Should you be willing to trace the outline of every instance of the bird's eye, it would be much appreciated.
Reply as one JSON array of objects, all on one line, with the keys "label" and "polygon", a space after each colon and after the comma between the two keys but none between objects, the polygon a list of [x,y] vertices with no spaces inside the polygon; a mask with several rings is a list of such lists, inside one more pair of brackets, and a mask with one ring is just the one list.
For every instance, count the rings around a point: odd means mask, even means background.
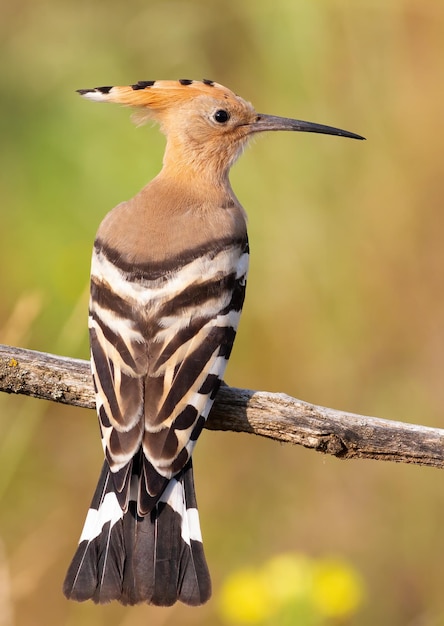
[{"label": "bird's eye", "polygon": [[222,109],[218,109],[214,114],[213,119],[218,123],[223,124],[227,122],[230,118],[230,114],[226,110]]}]

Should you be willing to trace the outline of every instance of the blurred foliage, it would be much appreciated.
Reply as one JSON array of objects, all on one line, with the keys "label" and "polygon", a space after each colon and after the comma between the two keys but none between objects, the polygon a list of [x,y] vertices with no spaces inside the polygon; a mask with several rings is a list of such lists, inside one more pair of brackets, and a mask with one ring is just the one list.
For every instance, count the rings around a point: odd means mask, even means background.
[{"label": "blurred foliage", "polygon": [[299,554],[285,553],[271,558],[259,568],[243,568],[230,574],[223,584],[219,602],[220,612],[225,622],[236,626],[247,625],[273,626],[277,624],[281,626],[328,626],[329,624],[348,623],[350,618],[355,615],[363,600],[364,588],[359,574],[347,563],[340,559],[331,558],[311,559]]},{"label": "blurred foliage", "polygon": [[[249,214],[252,260],[246,305],[226,381],[237,386],[282,391],[325,406],[437,426],[443,426],[444,387],[442,383],[444,326],[443,264],[444,198],[442,104],[444,89],[444,4],[417,0],[354,2],[347,0],[247,0],[243,2],[205,0],[108,0],[2,0],[0,27],[1,74],[0,121],[1,257],[0,342],[87,358],[86,322],[89,263],[94,232],[107,211],[142,187],[160,168],[164,141],[157,129],[133,127],[127,110],[82,101],[73,90],[103,84],[128,84],[142,79],[204,77],[220,81],[253,102],[259,111],[335,125],[366,135],[368,142],[301,134],[273,134],[254,143],[233,170],[232,185]],[[195,468],[203,531],[216,594],[227,576],[283,553],[295,551],[315,560],[333,552],[352,564],[366,583],[368,601],[350,625],[439,626],[443,624],[444,489],[442,473],[429,469],[359,461],[340,461],[245,435],[205,432],[195,453]],[[1,580],[0,613],[4,625],[125,626],[133,623],[219,625],[218,605],[215,599],[200,609],[104,606],[66,602],[60,588],[98,476],[102,455],[94,413],[25,398],[1,396],[0,405]]]}]

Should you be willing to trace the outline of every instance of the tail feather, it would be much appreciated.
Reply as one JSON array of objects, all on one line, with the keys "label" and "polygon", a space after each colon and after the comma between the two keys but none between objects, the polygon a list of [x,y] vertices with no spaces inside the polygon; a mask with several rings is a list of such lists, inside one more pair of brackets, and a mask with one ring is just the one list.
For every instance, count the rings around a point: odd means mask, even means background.
[{"label": "tail feather", "polygon": [[[111,471],[105,461],[101,476],[85,524],[76,554],[68,570],[64,585],[64,592],[67,597],[80,601],[91,599],[98,604],[116,600],[129,605],[145,602],[161,606],[170,606],[178,600],[190,605],[201,605],[211,596],[211,582],[204,554],[195,496],[191,459],[180,474],[171,480],[152,511],[143,517],[137,514],[137,502],[132,495],[138,493],[139,474],[133,473],[132,479],[133,485],[127,510],[123,511],[115,494]],[[138,472],[135,463],[132,472]]]}]

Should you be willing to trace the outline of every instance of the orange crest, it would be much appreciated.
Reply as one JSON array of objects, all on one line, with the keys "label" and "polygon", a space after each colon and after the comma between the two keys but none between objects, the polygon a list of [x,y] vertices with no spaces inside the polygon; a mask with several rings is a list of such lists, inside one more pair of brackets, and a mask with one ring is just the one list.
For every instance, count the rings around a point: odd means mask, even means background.
[{"label": "orange crest", "polygon": [[186,79],[176,80],[141,81],[131,86],[108,86],[77,90],[81,95],[91,100],[117,103],[128,106],[147,108],[153,110],[163,110],[201,95],[213,96],[217,98],[228,99],[237,98],[233,92],[225,87],[210,80],[197,81]]}]

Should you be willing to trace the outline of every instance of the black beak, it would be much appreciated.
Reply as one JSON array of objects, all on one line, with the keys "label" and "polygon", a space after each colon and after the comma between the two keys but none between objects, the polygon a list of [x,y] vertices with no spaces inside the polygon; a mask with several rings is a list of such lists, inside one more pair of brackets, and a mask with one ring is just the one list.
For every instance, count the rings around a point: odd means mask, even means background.
[{"label": "black beak", "polygon": [[363,136],[344,130],[320,124],[293,119],[270,115],[262,114],[258,114],[253,122],[249,124],[249,132],[252,133],[267,131],[293,131],[319,133],[346,137],[361,140],[365,139]]}]

